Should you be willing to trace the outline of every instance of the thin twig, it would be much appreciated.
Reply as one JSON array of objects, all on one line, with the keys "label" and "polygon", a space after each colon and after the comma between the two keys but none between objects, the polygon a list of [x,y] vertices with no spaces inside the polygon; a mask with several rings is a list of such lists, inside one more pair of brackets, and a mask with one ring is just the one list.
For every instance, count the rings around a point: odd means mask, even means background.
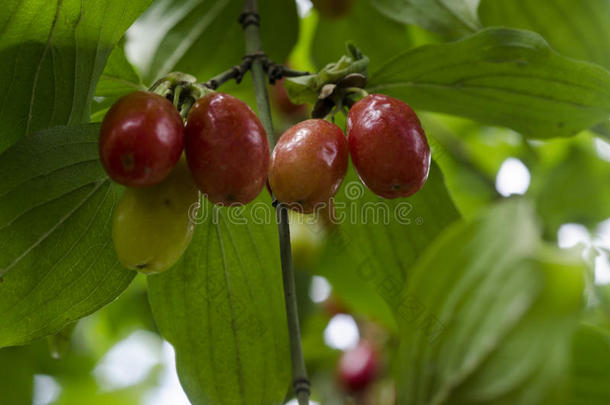
[{"label": "thin twig", "polygon": [[215,91],[219,86],[232,79],[235,79],[237,83],[240,83],[242,79],[244,74],[250,69],[251,64],[251,60],[245,59],[241,64],[234,66],[226,71],[219,74],[202,84],[206,87]]},{"label": "thin twig", "polygon": [[283,70],[283,76],[286,77],[296,77],[309,75],[312,73],[305,71],[300,71],[291,69],[284,67]]},{"label": "thin twig", "polygon": [[261,51],[257,51],[244,55],[242,64],[236,65],[225,71],[215,76],[206,82],[200,84],[210,89],[215,90],[223,84],[231,79],[235,79],[237,83],[240,83],[244,75],[251,67],[253,62],[256,60],[262,61],[263,70],[267,73],[269,80],[271,84],[284,77],[297,77],[311,74],[305,71],[299,71],[287,68],[285,65],[274,63]]}]

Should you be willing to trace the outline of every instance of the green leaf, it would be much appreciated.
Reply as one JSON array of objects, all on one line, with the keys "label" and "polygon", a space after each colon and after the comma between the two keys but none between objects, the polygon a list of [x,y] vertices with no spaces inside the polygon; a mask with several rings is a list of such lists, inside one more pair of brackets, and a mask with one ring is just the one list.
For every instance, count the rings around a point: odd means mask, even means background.
[{"label": "green leaf", "polygon": [[[135,24],[132,39],[142,50],[145,56],[139,61],[134,61],[148,81],[152,82],[159,77],[173,71],[180,71],[192,74],[204,81],[234,65],[239,64],[245,52],[244,34],[238,19],[243,7],[243,1],[233,0],[206,1],[201,0],[162,0],[156,2]],[[259,1],[259,13],[261,17],[261,34],[266,53],[272,60],[283,63],[297,40],[298,22],[295,2],[282,0]]]},{"label": "green leaf", "polygon": [[607,141],[610,141],[610,119],[609,121],[605,121],[599,124],[592,128],[592,131]]},{"label": "green leaf", "polygon": [[525,200],[511,199],[496,206],[472,221],[460,223],[450,228],[427,249],[414,268],[395,308],[401,334],[397,379],[399,404],[540,404],[554,397],[567,373],[570,338],[581,306],[584,268],[582,264],[555,251],[541,248],[532,208]]},{"label": "green leaf", "polygon": [[[375,63],[381,63],[400,52],[409,48],[410,42],[405,25],[394,21],[379,13],[376,9],[372,7],[369,1],[356,1],[349,15],[339,19],[331,19],[319,18],[311,47],[311,56],[315,65],[321,67],[336,60],[338,56],[344,53],[346,40],[353,42],[370,59],[372,66],[376,67]],[[371,30],[376,34],[371,36]]]},{"label": "green leaf", "polygon": [[163,336],[175,347],[178,373],[183,387],[193,404],[281,404],[290,379],[290,363],[280,264],[274,211],[270,204],[269,197],[265,195],[247,206],[239,208],[220,208],[204,200],[198,217],[199,223],[191,244],[178,264],[165,273],[149,277],[149,291],[153,314]]},{"label": "green leaf", "polygon": [[111,183],[99,162],[97,146],[98,124],[67,127],[57,127],[28,136],[0,155],[0,172],[5,174],[0,179],[0,276],[4,276],[0,288],[0,347],[19,344],[60,331],[66,325],[93,312],[114,299],[129,285],[135,273],[121,268],[113,250],[110,230],[113,207],[120,197],[121,188]]},{"label": "green leaf", "polygon": [[[0,389],[2,393],[3,403],[14,405],[31,405],[33,402],[34,386],[33,386],[35,370],[33,359],[29,358],[30,351],[29,348],[16,347],[14,348],[5,348],[0,350],[0,362],[3,366],[0,369]],[[9,365],[19,365],[10,368]]]},{"label": "green leaf", "polygon": [[47,340],[51,357],[58,359],[62,358],[70,349],[70,342],[76,326],[78,322],[74,322],[65,326],[64,328],[57,333],[53,335],[48,336]]},{"label": "green leaf", "polygon": [[402,23],[416,25],[450,38],[456,38],[477,31],[480,27],[476,12],[479,0],[372,0],[372,4],[382,13],[388,17]]},{"label": "green leaf", "polygon": [[415,108],[464,116],[490,124],[510,127],[529,137],[540,138],[572,135],[610,117],[610,73],[599,66],[566,58],[555,53],[539,35],[531,32],[507,29],[488,29],[458,42],[424,46],[406,52],[398,56],[372,75],[368,90],[387,94],[403,99]]},{"label": "green leaf", "polygon": [[[442,120],[447,118],[434,113],[424,113],[418,115],[428,137],[433,159],[438,163],[444,176],[447,188],[460,213],[467,218],[471,218],[495,199],[500,198],[495,186],[495,174],[499,167],[495,168],[492,174],[486,173],[475,160],[474,154],[471,150],[473,146],[478,146],[476,140],[469,136],[469,132],[481,133],[485,129],[471,122],[452,123],[450,127]],[[507,152],[502,144],[489,132],[484,135],[486,148],[484,156],[488,160],[493,161],[497,158],[495,154]],[[469,125],[475,125],[474,130],[470,131]],[[503,157],[500,161],[501,162],[507,157]],[[455,120],[455,116],[450,118]]]},{"label": "green leaf", "polygon": [[448,193],[438,166],[433,162],[428,180],[423,189],[410,198],[389,200],[378,197],[368,190],[358,179],[354,172],[350,171],[336,197],[337,228],[329,234],[325,249],[315,271],[329,279],[340,296],[355,310],[377,318],[388,324],[394,323],[390,309],[395,305],[412,265],[429,244],[450,224],[460,217]]},{"label": "green leaf", "polygon": [[127,59],[122,46],[115,46],[111,53],[95,90],[95,95],[102,97],[110,97],[115,99],[125,94],[138,90],[147,90],[139,75]]},{"label": "green leaf", "polygon": [[115,44],[139,14],[150,4],[150,0],[125,1],[121,0],[90,1],[36,0],[22,1],[10,0],[3,3],[0,13],[0,25],[2,32],[0,39],[0,75],[3,79],[0,83],[0,153],[22,136],[53,125],[88,122],[90,101],[107,58]]},{"label": "green leaf", "polygon": [[572,342],[571,391],[569,405],[604,405],[610,403],[610,369],[610,334],[602,329],[592,325],[582,324],[576,333]]},{"label": "green leaf", "polygon": [[101,122],[107,111],[118,98],[128,93],[139,90],[147,90],[141,78],[127,59],[121,42],[113,50],[107,62],[96,88],[94,97],[91,108],[91,114],[90,118],[92,122]]},{"label": "green leaf", "polygon": [[[592,139],[588,137],[582,140],[574,137],[574,142],[564,148],[547,168],[541,164],[537,176],[534,176],[529,192],[536,200],[537,209],[544,222],[548,235],[554,238],[560,226],[565,223],[574,222],[593,228],[600,222],[610,217],[610,191],[607,187],[610,182],[610,166],[608,162],[599,158]],[[549,144],[544,146],[547,150],[560,145]]]},{"label": "green leaf", "polygon": [[482,22],[485,26],[501,26],[531,30],[540,33],[560,54],[596,63],[610,69],[610,25],[606,22],[610,21],[610,2],[604,0],[482,0],[479,9],[479,15]]}]

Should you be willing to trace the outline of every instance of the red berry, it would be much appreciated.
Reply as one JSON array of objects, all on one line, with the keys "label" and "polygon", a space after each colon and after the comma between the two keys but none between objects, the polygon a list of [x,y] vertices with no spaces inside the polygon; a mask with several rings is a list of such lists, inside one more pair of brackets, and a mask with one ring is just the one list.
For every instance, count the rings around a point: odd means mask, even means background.
[{"label": "red berry", "polygon": [[270,161],[269,146],[265,131],[259,119],[246,103],[230,95],[223,93],[211,93],[198,100],[192,108],[188,116],[185,128],[185,148],[187,160],[195,182],[201,191],[211,202],[222,205],[246,204],[254,199],[260,192],[266,181]]},{"label": "red berry", "polygon": [[109,109],[101,125],[99,144],[99,152],[101,161],[105,169],[111,178],[118,183],[131,187],[140,187],[153,185],[159,183],[167,177],[180,158],[183,148],[183,123],[179,114],[170,101],[156,94],[140,91],[136,91],[121,98]]},{"label": "red berry", "polygon": [[285,131],[278,142],[273,152],[269,180],[270,185],[276,199],[288,205],[293,209],[300,212],[311,213],[317,208],[323,208],[337,191],[346,173],[348,164],[348,151],[346,138],[342,130],[336,125],[321,119],[311,119],[299,123]]},{"label": "red berry", "polygon": [[313,0],[312,2],[314,7],[322,17],[331,18],[338,18],[346,16],[350,11],[352,7],[355,0]]},{"label": "red berry", "polygon": [[330,317],[334,317],[335,315],[342,314],[349,314],[350,312],[347,307],[342,300],[332,293],[326,300],[321,303],[322,308],[326,314]]},{"label": "red berry", "polygon": [[366,341],[360,341],[356,347],[343,353],[339,361],[338,368],[338,373],[341,384],[348,390],[354,392],[360,391],[366,388],[376,377],[378,369],[378,360],[376,352],[372,345]]},{"label": "red berry", "polygon": [[349,149],[353,164],[363,183],[377,195],[387,198],[408,197],[422,188],[426,181],[430,166],[430,149],[424,131],[416,114],[407,104],[399,100],[385,95],[373,94],[362,99],[352,106],[348,115],[347,128]]}]

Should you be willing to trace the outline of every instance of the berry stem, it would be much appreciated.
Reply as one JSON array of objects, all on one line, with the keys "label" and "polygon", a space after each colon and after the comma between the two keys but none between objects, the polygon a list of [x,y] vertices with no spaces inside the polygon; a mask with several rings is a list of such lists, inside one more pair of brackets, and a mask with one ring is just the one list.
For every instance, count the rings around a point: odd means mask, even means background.
[{"label": "berry stem", "polygon": [[151,86],[148,90],[148,91],[159,95],[163,97],[166,97],[171,91],[171,84],[169,81],[164,78],[160,79]]},{"label": "berry stem", "polygon": [[[299,405],[309,405],[309,381],[303,356],[300,333],[298,311],[296,299],[296,291],[292,258],[287,208],[282,203],[275,203],[278,230],[284,290],[285,303],[289,334],[292,370],[293,386]],[[257,107],[259,115],[267,134],[271,148],[275,145],[274,132],[267,91],[267,75],[264,68],[264,62],[259,58],[255,58],[252,62],[250,69],[252,74]],[[259,28],[259,18],[256,0],[244,0],[244,7],[240,21],[244,29],[246,50],[246,54],[254,54],[262,51]]]},{"label": "berry stem", "polygon": [[180,103],[180,99],[183,87],[181,86],[177,86],[174,90],[173,99],[173,103],[176,108],[179,109]]},{"label": "berry stem", "polygon": [[365,90],[361,88],[355,87],[349,87],[344,89],[345,93],[349,94],[356,95],[361,98],[363,98],[369,95],[369,93]]},{"label": "berry stem", "polygon": [[195,101],[192,97],[189,97],[184,100],[185,101],[181,104],[179,112],[184,122],[186,120],[189,112],[193,105]]}]

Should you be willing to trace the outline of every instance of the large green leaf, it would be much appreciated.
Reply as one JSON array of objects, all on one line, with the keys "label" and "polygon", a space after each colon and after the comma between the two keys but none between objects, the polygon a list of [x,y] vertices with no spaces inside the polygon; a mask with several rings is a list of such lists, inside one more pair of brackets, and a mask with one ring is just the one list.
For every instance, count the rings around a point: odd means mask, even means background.
[{"label": "large green leaf", "polygon": [[177,265],[165,273],[149,277],[149,291],[153,314],[163,336],[175,346],[178,372],[182,385],[193,404],[279,404],[285,396],[290,374],[287,331],[274,211],[266,195],[244,208],[221,208],[204,201],[198,218],[201,223],[197,227],[191,245]]},{"label": "large green leaf", "polygon": [[502,203],[470,222],[461,223],[449,229],[429,247],[414,268],[395,308],[401,334],[398,368],[399,404],[540,404],[555,397],[555,390],[567,375],[570,338],[580,309],[583,289],[583,266],[573,259],[564,258],[554,250],[541,249],[532,209],[524,200],[514,199]]},{"label": "large green leaf", "polygon": [[605,139],[607,142],[610,141],[610,120],[609,120],[602,122],[591,129],[594,133]]},{"label": "large green leaf", "polygon": [[356,310],[388,322],[393,322],[390,308],[395,305],[409,272],[410,268],[426,247],[446,227],[460,217],[448,193],[438,166],[433,163],[429,177],[423,189],[410,198],[387,200],[376,196],[361,183],[353,171],[349,173],[336,198],[336,212],[339,224],[329,235],[327,244],[315,271],[329,279],[344,300]]},{"label": "large green leaf", "polygon": [[368,91],[380,92],[395,96],[418,108],[464,116],[490,124],[510,127],[530,137],[540,138],[571,135],[590,127],[610,117],[610,73],[599,66],[566,58],[555,53],[539,35],[532,32],[508,29],[488,29],[458,42],[420,47],[397,56],[372,75]]},{"label": "large green leaf", "polygon": [[[345,41],[352,41],[364,54],[368,56],[371,62],[370,66],[374,68],[399,52],[409,48],[409,43],[407,31],[405,25],[392,20],[381,14],[367,1],[356,1],[349,15],[339,19],[319,18],[311,47],[311,51],[314,64],[320,68],[331,62],[335,62],[345,51]],[[376,34],[371,36],[371,30]],[[366,25],[367,29],[363,29]]]},{"label": "large green leaf", "polygon": [[[33,401],[34,388],[33,384],[34,380],[35,368],[32,359],[28,358],[29,348],[5,348],[0,350],[0,363],[3,367],[0,367],[0,388],[3,393],[3,403],[14,405],[31,405]],[[10,367],[7,365],[18,365],[18,367]]]},{"label": "large green leaf", "polygon": [[146,90],[141,78],[127,59],[124,50],[122,40],[113,50],[109,57],[103,72],[95,90],[95,96],[92,103],[91,110],[91,122],[100,122],[112,104],[120,97],[128,93],[138,90]]},{"label": "large green leaf", "polygon": [[107,62],[96,88],[95,92],[95,96],[116,98],[133,91],[146,89],[139,75],[134,69],[127,59],[122,46],[116,45],[112,51]]},{"label": "large green leaf", "polygon": [[[240,62],[245,52],[244,35],[241,27],[237,21],[244,4],[242,0],[221,0],[217,1],[195,0],[159,0],[135,23],[132,39],[141,48],[142,58],[135,62],[147,80],[151,81],[171,71],[180,71],[192,74],[204,81]],[[259,1],[259,11],[261,18],[261,32],[264,49],[268,56],[278,62],[283,62],[296,42],[298,29],[298,21],[295,2],[282,0]]]},{"label": "large green leaf", "polygon": [[89,106],[97,81],[104,67],[106,60],[114,45],[140,13],[150,4],[150,0],[135,0],[131,1],[115,0],[93,1],[63,0],[8,0],[3,3],[0,12],[0,25],[2,32],[0,39],[0,78],[0,132],[0,153],[24,135],[52,125],[88,122]]},{"label": "large green leaf", "polygon": [[572,343],[571,386],[570,405],[605,405],[610,403],[610,361],[610,333],[606,330],[590,325],[583,324],[576,333]]},{"label": "large green leaf", "polygon": [[19,344],[59,331],[65,325],[98,309],[115,298],[128,286],[135,273],[121,268],[113,250],[110,229],[113,207],[120,196],[121,188],[111,183],[99,162],[97,144],[99,125],[85,125],[68,127],[57,127],[28,136],[0,155],[0,232],[0,275],[4,279],[0,286],[0,347]]},{"label": "large green leaf", "polygon": [[564,55],[597,63],[610,69],[610,23],[610,1],[604,0],[482,0],[479,9],[479,13],[482,23],[487,26],[504,26],[531,30],[539,33],[558,51]]},{"label": "large green leaf", "polygon": [[479,29],[480,25],[476,13],[479,0],[370,0],[377,9],[390,18],[403,23],[417,25],[427,29],[441,34],[447,37],[453,38],[469,34]]}]

